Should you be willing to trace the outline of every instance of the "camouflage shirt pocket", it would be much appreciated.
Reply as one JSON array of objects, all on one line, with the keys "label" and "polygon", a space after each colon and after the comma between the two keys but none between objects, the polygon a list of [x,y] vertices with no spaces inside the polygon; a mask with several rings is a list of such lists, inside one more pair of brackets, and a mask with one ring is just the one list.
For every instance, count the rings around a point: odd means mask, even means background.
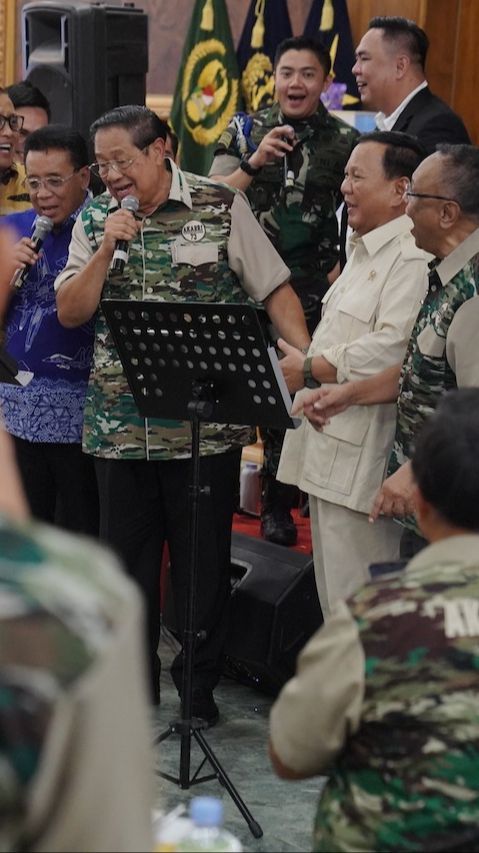
[{"label": "camouflage shirt pocket", "polygon": [[171,247],[172,263],[180,265],[186,264],[194,267],[205,264],[218,264],[219,256],[219,248],[217,243],[210,242],[186,243],[174,242]]},{"label": "camouflage shirt pocket", "polygon": [[434,358],[439,358],[443,357],[445,350],[446,342],[445,338],[438,335],[433,326],[426,326],[417,337],[417,342],[418,348],[422,355]]}]

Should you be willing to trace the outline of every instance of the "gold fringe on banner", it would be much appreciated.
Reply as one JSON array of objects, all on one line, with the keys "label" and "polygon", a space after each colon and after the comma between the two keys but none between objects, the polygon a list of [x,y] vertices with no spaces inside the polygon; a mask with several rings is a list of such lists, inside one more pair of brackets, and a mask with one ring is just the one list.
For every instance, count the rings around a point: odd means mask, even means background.
[{"label": "gold fringe on banner", "polygon": [[252,29],[251,42],[251,47],[255,49],[262,48],[264,43],[264,35],[265,31],[264,18],[264,9],[266,0],[257,0],[256,7],[255,6],[256,21]]},{"label": "gold fringe on banner", "polygon": [[205,0],[205,4],[203,8],[200,29],[206,31],[213,31],[214,27],[214,19],[213,0]]},{"label": "gold fringe on banner", "polygon": [[324,0],[320,25],[320,31],[328,31],[332,29],[334,25],[334,10],[332,0]]}]

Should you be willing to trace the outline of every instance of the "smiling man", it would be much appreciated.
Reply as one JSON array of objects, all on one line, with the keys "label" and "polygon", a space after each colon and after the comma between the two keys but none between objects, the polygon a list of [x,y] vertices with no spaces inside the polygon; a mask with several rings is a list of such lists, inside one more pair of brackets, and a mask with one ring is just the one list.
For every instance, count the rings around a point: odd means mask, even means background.
[{"label": "smiling man", "polygon": [[401,520],[405,527],[401,541],[401,556],[410,558],[425,545],[413,516],[415,505],[410,462],[416,436],[424,421],[433,411],[446,391],[459,387],[479,387],[479,358],[477,350],[479,319],[479,150],[474,146],[444,146],[420,163],[406,192],[407,213],[414,223],[412,232],[418,246],[435,256],[429,275],[428,289],[413,328],[403,363],[361,381],[346,382],[342,385],[310,392],[305,401],[305,413],[315,428],[319,429],[338,413],[344,413],[352,405],[355,413],[363,406],[373,406],[380,403],[397,401],[396,434],[389,466],[389,476],[384,482],[371,508],[371,518],[391,516]]},{"label": "smiling man", "polygon": [[[100,305],[101,298],[242,303],[263,302],[271,320],[299,347],[307,346],[309,337],[299,301],[288,282],[290,272],[269,242],[241,194],[205,178],[181,172],[172,160],[164,158],[167,125],[146,107],[131,105],[113,109],[92,125],[96,162],[91,168],[104,180],[108,191],[94,200],[76,222],[67,266],[57,280],[59,320],[71,328],[96,317],[95,353],[85,414],[84,447],[94,457],[100,492],[101,536],[119,552],[144,593],[147,609],[151,696],[156,704],[159,700],[160,565],[164,542],[168,541],[178,629],[182,636],[190,560],[188,541],[188,494],[190,477],[191,431],[189,423],[140,417]],[[200,499],[198,583],[196,593],[197,628],[205,633],[197,642],[193,679],[192,714],[212,726],[220,716],[212,694],[222,672],[222,653],[228,621],[231,531],[242,446],[252,441],[250,428],[206,423],[202,429],[200,475],[209,492]],[[129,258],[122,274],[111,270],[111,263],[117,239],[129,241]],[[128,194],[138,198],[138,217],[118,205]],[[182,682],[182,658],[179,654],[172,667],[173,680],[180,691]]]},{"label": "smiling man", "polygon": [[[34,373],[33,379],[26,387],[0,384],[0,396],[6,429],[13,436],[21,475],[33,515],[42,521],[55,522],[68,529],[95,534],[98,530],[98,498],[92,461],[81,450],[84,402],[93,347],[93,323],[89,322],[74,330],[65,330],[57,319],[54,280],[66,263],[73,225],[78,214],[88,199],[89,176],[87,147],[81,135],[67,127],[52,125],[31,133],[25,143],[27,182],[32,207],[27,211],[4,217],[2,223],[11,227],[18,237],[14,252],[18,268],[30,270],[20,287],[14,289],[5,318],[5,345],[8,352],[19,364],[20,368]],[[48,216],[53,222],[53,230],[47,235],[40,253],[35,252],[31,237],[37,215]]]},{"label": "smiling man", "polygon": [[16,155],[19,162],[24,163],[24,146],[27,135],[36,130],[47,125],[50,121],[51,115],[49,102],[40,89],[32,84],[27,80],[23,80],[9,86],[6,91],[14,106],[16,113],[24,119],[16,143]]},{"label": "smiling man", "polygon": [[[320,318],[321,300],[337,273],[338,251],[338,231],[336,210],[341,200],[340,189],[345,166],[357,133],[353,128],[329,114],[321,101],[321,94],[328,85],[331,62],[328,50],[318,41],[302,36],[285,40],[279,45],[275,59],[275,104],[250,116],[242,114],[234,118],[220,140],[210,172],[215,178],[245,191],[257,219],[292,273],[291,281],[301,301],[310,332],[314,331]],[[284,432],[262,429],[265,458],[263,471],[262,530],[265,539],[285,545],[295,544],[297,534],[290,512],[295,490],[275,481]]]},{"label": "smiling man", "polygon": [[[353,230],[352,251],[344,270],[323,299],[323,313],[307,356],[280,341],[285,357],[280,363],[291,391],[326,383],[340,383],[373,375],[379,366],[388,368],[403,354],[426,287],[426,254],[416,247],[411,231],[412,222],[405,214],[405,194],[410,178],[424,153],[416,140],[404,134],[391,132],[377,132],[361,136],[347,163],[342,190]],[[277,477],[288,483],[293,483],[309,494],[315,573],[323,614],[328,615],[335,602],[353,593],[367,579],[369,563],[398,559],[400,531],[392,519],[381,519],[374,525],[369,524],[368,515],[372,501],[382,481],[394,435],[395,407],[383,405],[369,408],[353,408],[317,433],[306,418],[298,431],[287,430]]]},{"label": "smiling man", "polygon": [[25,175],[24,166],[14,163],[15,155],[15,150],[23,124],[23,118],[15,113],[13,104],[5,90],[0,88],[0,216],[22,210],[30,207],[30,200],[24,185]]},{"label": "smiling man", "polygon": [[379,130],[395,130],[408,133],[417,137],[429,153],[435,150],[437,143],[461,144],[470,142],[467,131],[460,117],[443,101],[429,90],[425,74],[425,64],[429,43],[427,35],[415,22],[402,17],[383,16],[373,18],[356,51],[356,61],[352,70],[355,76],[362,104],[367,110],[377,110],[376,123]]}]

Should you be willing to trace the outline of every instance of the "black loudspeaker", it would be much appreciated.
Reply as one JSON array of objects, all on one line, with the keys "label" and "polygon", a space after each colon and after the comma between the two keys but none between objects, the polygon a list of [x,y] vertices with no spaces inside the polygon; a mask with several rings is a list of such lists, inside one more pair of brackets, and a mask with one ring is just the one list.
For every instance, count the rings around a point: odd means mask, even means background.
[{"label": "black loudspeaker", "polygon": [[88,139],[90,124],[103,113],[116,106],[133,103],[144,104],[146,93],[146,73],[148,69],[148,16],[140,9],[135,8],[133,3],[117,6],[81,2],[61,3],[49,0],[39,3],[28,3],[22,9],[22,45],[24,76],[44,93],[51,105],[52,120],[73,127]]},{"label": "black loudspeaker", "polygon": [[294,673],[297,656],[307,641],[323,622],[315,581],[313,563],[310,556],[260,539],[233,533],[231,554],[232,592],[230,621],[226,649],[225,673],[274,696]]}]

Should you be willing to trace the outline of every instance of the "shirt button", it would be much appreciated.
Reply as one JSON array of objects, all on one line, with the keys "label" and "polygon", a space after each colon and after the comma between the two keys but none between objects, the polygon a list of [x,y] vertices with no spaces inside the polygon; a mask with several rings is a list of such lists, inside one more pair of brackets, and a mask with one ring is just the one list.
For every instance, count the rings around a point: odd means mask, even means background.
[{"label": "shirt button", "polygon": [[150,259],[151,257],[152,259],[153,255],[152,251],[147,251],[146,253],[146,257]]},{"label": "shirt button", "polygon": [[146,292],[150,294],[153,293],[153,288],[151,287],[147,287],[146,290]]},{"label": "shirt button", "polygon": [[151,224],[151,220],[150,218],[146,218],[144,221],[146,225],[150,225]]}]

